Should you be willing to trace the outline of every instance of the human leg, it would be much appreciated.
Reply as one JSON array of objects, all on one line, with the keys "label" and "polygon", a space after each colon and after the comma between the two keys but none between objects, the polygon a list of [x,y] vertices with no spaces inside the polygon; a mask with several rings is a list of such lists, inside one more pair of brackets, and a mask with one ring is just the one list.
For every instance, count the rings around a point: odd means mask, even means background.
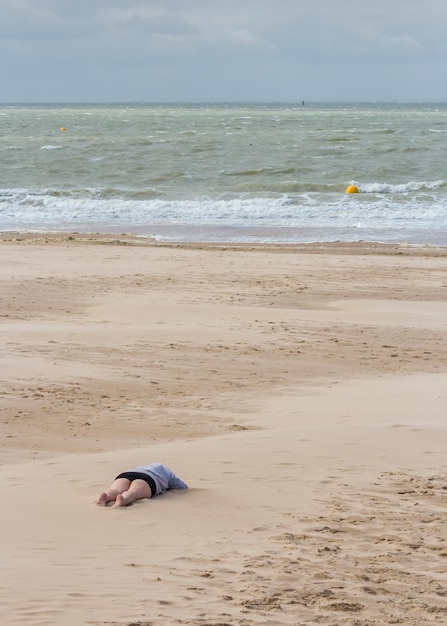
[{"label": "human leg", "polygon": [[131,485],[131,480],[124,478],[116,478],[110,486],[109,489],[101,493],[97,500],[97,504],[100,506],[106,506],[108,502],[116,500],[117,496],[127,491]]},{"label": "human leg", "polygon": [[[131,504],[135,501],[139,499],[144,499],[152,497],[152,491],[149,485],[145,480],[139,479],[134,479],[126,491],[118,493],[116,497],[115,507],[122,507],[127,506]],[[124,480],[123,478],[118,480]]]}]

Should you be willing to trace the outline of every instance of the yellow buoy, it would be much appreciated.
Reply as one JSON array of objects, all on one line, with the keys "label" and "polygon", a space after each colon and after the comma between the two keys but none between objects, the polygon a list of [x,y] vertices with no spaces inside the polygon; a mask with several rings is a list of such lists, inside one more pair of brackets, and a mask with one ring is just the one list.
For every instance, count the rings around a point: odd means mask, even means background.
[{"label": "yellow buoy", "polygon": [[348,194],[355,193],[359,193],[359,190],[357,186],[353,185],[349,185],[345,191],[345,193],[350,193]]},{"label": "yellow buoy", "polygon": [[62,131],[66,131],[66,128],[65,127],[61,127],[60,130]]}]

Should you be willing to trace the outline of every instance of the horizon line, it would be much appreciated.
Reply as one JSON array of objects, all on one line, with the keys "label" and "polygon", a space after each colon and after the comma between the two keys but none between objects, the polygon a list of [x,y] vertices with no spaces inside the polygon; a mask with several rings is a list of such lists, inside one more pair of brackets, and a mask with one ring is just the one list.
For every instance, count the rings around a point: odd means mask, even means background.
[{"label": "horizon line", "polygon": [[332,104],[371,105],[388,105],[392,104],[409,105],[432,105],[447,104],[447,100],[309,100],[302,99],[298,100],[50,100],[46,101],[36,100],[0,101],[0,106],[33,105],[141,105],[245,105],[293,105],[298,106]]}]

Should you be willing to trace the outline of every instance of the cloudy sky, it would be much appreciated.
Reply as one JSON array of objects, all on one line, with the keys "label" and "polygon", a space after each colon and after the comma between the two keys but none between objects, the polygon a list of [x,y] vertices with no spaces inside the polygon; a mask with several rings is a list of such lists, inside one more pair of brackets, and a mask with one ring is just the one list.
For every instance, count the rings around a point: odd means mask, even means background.
[{"label": "cloudy sky", "polygon": [[0,0],[0,26],[1,102],[219,101],[447,101],[447,0]]}]

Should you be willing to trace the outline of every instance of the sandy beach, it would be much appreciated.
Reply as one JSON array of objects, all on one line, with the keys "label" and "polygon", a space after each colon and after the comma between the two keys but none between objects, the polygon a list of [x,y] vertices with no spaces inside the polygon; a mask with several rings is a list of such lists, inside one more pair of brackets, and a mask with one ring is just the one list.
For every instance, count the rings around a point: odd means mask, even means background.
[{"label": "sandy beach", "polygon": [[[279,625],[413,626],[447,624],[447,249],[365,244],[335,244],[279,246],[213,245],[165,245],[133,236],[2,233],[0,240],[2,382],[0,388],[0,428],[1,549],[0,605],[3,624],[30,626],[169,626],[177,625],[224,626]],[[96,507],[95,499],[120,471],[157,460],[171,467],[190,487],[120,509]]]}]

